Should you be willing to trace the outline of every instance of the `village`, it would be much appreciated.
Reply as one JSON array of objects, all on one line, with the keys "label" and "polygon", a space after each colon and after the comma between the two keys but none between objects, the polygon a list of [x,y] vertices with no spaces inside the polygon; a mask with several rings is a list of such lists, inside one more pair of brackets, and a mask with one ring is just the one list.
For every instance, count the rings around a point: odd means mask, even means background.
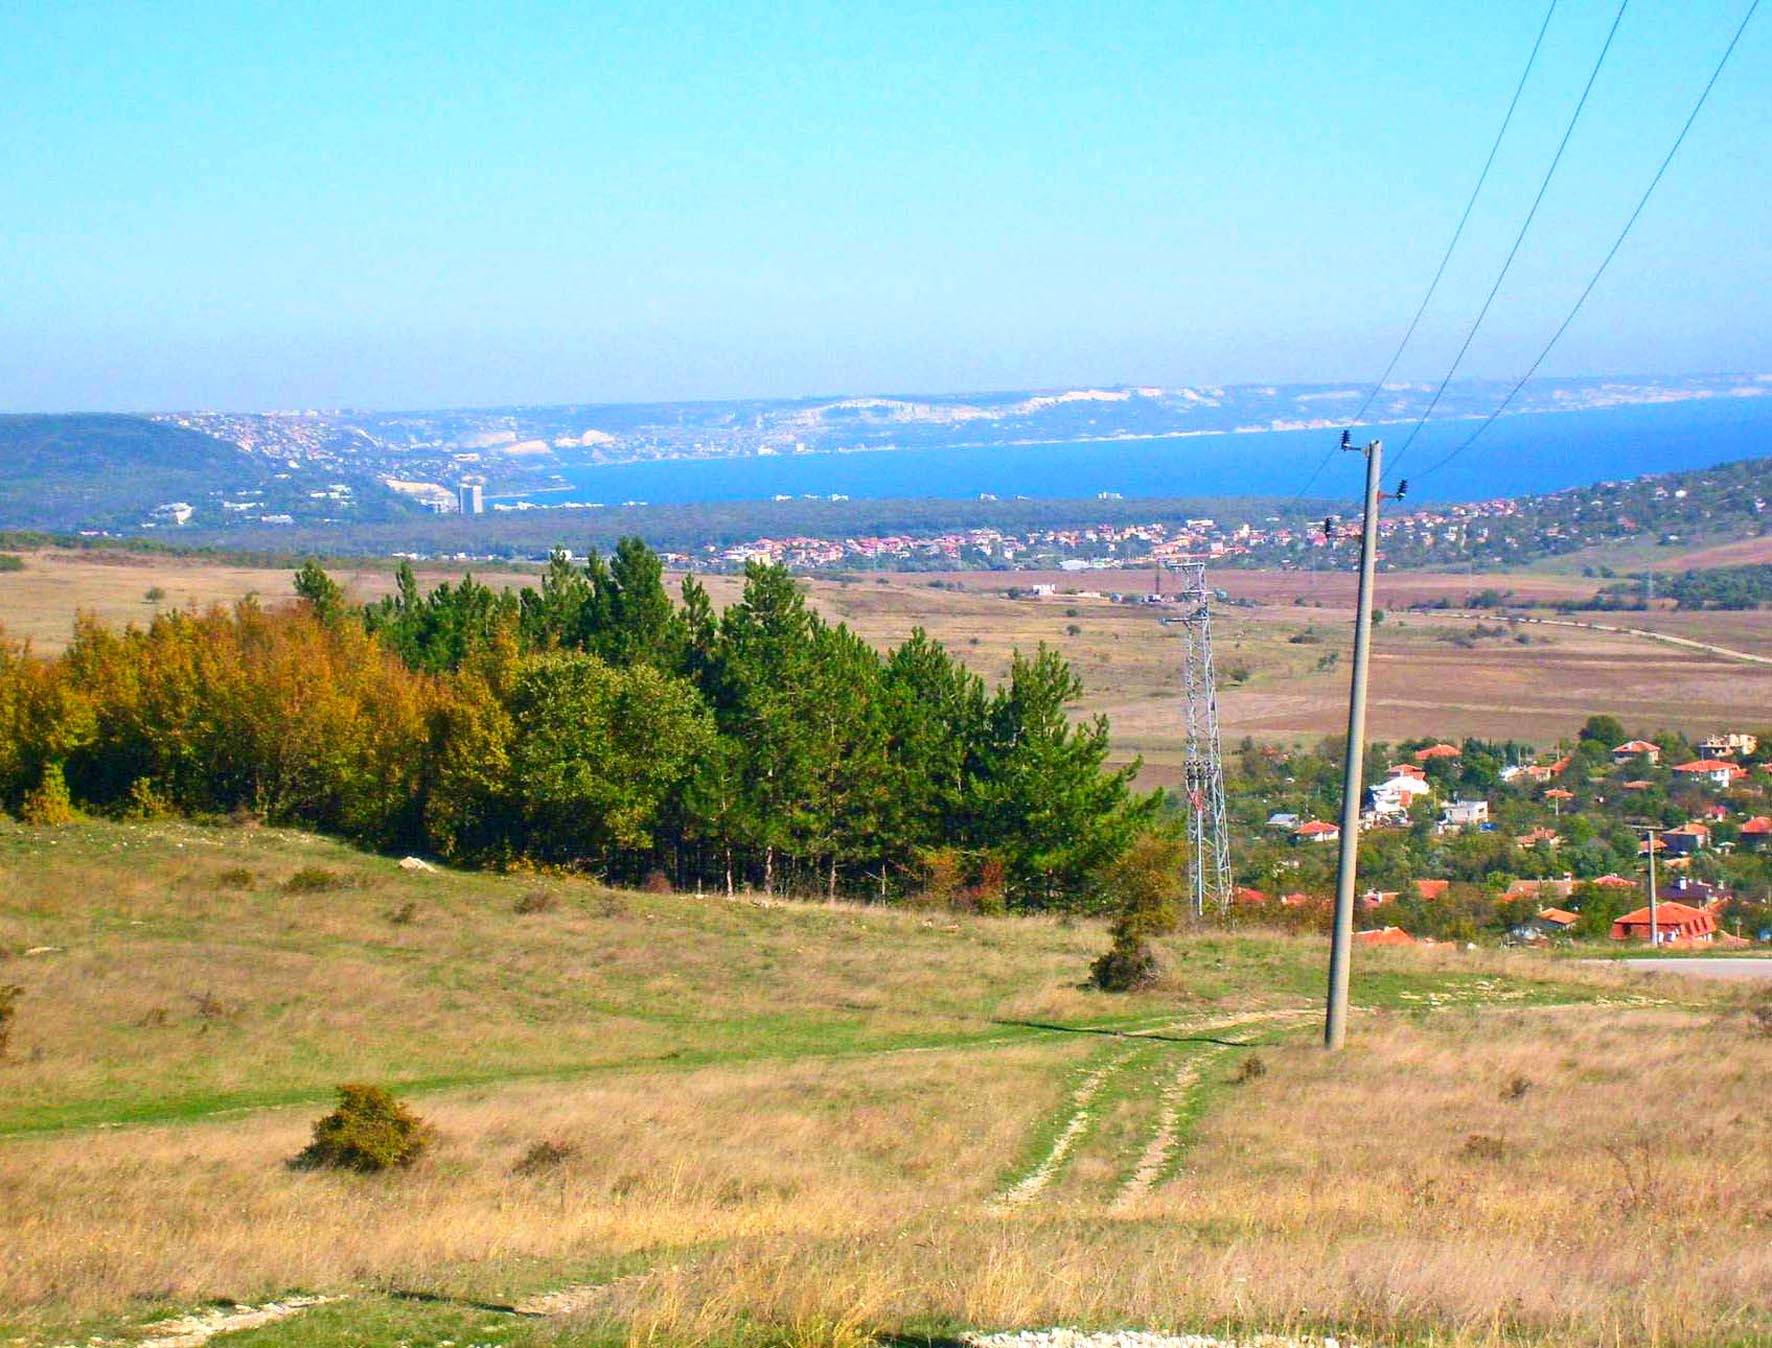
[{"label": "village", "polygon": [[[1766,806],[1772,759],[1762,735],[1731,729],[1692,745],[1680,737],[1627,738],[1611,717],[1594,717],[1576,742],[1553,755],[1518,756],[1518,746],[1431,742],[1368,755],[1377,758],[1361,810],[1361,875],[1372,878],[1358,898],[1357,944],[1400,945],[1489,937],[1516,945],[1550,945],[1588,939],[1616,946],[1695,950],[1741,948],[1772,943],[1772,815]],[[1230,790],[1244,805],[1246,878],[1233,894],[1233,908],[1251,920],[1307,927],[1326,921],[1341,827],[1330,818],[1320,755],[1246,746]],[[1250,808],[1275,800],[1283,803],[1257,822]],[[1301,796],[1315,810],[1290,804]]]},{"label": "village", "polygon": [[[1332,553],[1344,537],[1338,521],[1287,521],[1276,515],[1257,522],[1222,522],[1208,517],[1018,531],[992,527],[840,538],[802,536],[762,537],[728,547],[673,554],[666,559],[676,565],[706,564],[710,558],[731,567],[755,561],[802,570],[885,567],[899,569],[919,567],[1023,570],[1053,567],[1082,571],[1148,567],[1187,559],[1293,561]],[[1489,525],[1516,516],[1523,507],[1516,498],[1431,506],[1388,515],[1380,523],[1381,536],[1395,546],[1476,546],[1490,541]]]}]

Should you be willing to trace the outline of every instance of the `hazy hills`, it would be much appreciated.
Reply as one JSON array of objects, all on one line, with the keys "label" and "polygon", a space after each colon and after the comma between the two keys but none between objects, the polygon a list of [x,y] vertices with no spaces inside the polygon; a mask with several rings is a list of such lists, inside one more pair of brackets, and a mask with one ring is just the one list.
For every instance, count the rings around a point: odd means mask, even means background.
[{"label": "hazy hills", "polygon": [[[0,416],[0,527],[123,530],[170,527],[181,514],[165,507],[189,504],[191,526],[233,532],[261,525],[335,527],[414,519],[425,513],[423,501],[446,502],[456,482],[478,478],[490,495],[562,488],[574,467],[667,460],[712,460],[864,450],[983,448],[1145,441],[1222,433],[1339,428],[1359,410],[1367,390],[1347,385],[1090,388],[973,394],[368,412],[348,410],[242,413]],[[1720,375],[1535,381],[1513,403],[1512,412],[1574,411],[1772,395],[1772,376]],[[1505,390],[1490,381],[1454,383],[1436,410],[1435,421],[1485,416]],[[1395,384],[1373,399],[1369,425],[1405,418],[1426,402],[1430,389]]]}]

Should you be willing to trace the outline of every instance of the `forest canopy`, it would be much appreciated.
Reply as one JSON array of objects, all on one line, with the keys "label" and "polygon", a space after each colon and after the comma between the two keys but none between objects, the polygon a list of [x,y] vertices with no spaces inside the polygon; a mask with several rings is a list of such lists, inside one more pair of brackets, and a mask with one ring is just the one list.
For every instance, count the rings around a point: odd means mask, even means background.
[{"label": "forest canopy", "polygon": [[538,587],[496,591],[469,576],[425,592],[404,565],[394,595],[356,605],[316,562],[301,567],[295,604],[158,613],[146,627],[114,631],[83,617],[65,653],[47,661],[0,641],[0,805],[29,816],[52,799],[107,814],[235,814],[328,830],[381,849],[426,850],[466,865],[572,867],[628,883],[662,875],[675,885],[900,895],[919,884],[935,856],[986,903],[1033,909],[1094,906],[1097,878],[1158,811],[1158,798],[1131,792],[1134,767],[1108,771],[1106,719],[1073,723],[1066,711],[1081,683],[1053,650],[1016,655],[1005,684],[992,688],[921,631],[885,653],[815,613],[784,569],[751,565],[739,601],[719,614],[693,576],[672,601],[658,556],[634,537],[580,565],[556,550]]}]

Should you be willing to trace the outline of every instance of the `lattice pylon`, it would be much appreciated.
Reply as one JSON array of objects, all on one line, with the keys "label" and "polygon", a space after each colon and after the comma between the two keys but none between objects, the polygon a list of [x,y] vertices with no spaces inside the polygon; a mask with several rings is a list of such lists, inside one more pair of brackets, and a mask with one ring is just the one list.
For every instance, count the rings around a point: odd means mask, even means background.
[{"label": "lattice pylon", "polygon": [[1183,687],[1185,715],[1184,787],[1188,801],[1190,846],[1189,869],[1190,893],[1195,913],[1202,915],[1210,904],[1222,910],[1231,902],[1232,882],[1211,631],[1211,596],[1204,563],[1186,562],[1175,565],[1182,586],[1175,597],[1182,610],[1175,622],[1183,634]]}]

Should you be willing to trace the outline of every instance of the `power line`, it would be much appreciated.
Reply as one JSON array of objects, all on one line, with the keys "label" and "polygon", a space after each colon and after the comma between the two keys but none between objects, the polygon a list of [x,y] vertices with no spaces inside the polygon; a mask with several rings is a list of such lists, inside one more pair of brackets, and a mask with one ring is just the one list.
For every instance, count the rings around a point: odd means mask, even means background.
[{"label": "power line", "polygon": [[[1550,0],[1529,54],[1488,154],[1456,227],[1432,278],[1407,328],[1389,361],[1348,424],[1358,425],[1381,391],[1411,340],[1440,283],[1471,216],[1511,122],[1559,1]],[[1294,504],[1304,496],[1339,450],[1332,446],[1293,497]]]},{"label": "power line", "polygon": [[1394,469],[1407,453],[1440,400],[1474,340],[1515,260],[1564,154],[1612,45],[1630,1],[1622,0],[1594,66],[1512,246],[1483,304],[1428,405],[1412,428],[1392,464]]},{"label": "power line", "polygon": [[1446,270],[1471,216],[1477,200],[1495,161],[1541,47],[1559,0],[1551,0],[1490,150],[1458,223],[1427,289],[1394,353],[1351,421],[1350,425],[1359,425],[1366,412],[1378,396],[1412,338]]},{"label": "power line", "polygon": [[1498,405],[1472,433],[1446,455],[1415,476],[1419,479],[1439,470],[1475,442],[1501,415],[1537,371],[1577,316],[1622,246],[1680,148],[1724,70],[1761,1],[1751,0],[1749,7],[1666,155],[1642,194],[1614,242],[1562,321],[1523,375],[1515,382]]}]

